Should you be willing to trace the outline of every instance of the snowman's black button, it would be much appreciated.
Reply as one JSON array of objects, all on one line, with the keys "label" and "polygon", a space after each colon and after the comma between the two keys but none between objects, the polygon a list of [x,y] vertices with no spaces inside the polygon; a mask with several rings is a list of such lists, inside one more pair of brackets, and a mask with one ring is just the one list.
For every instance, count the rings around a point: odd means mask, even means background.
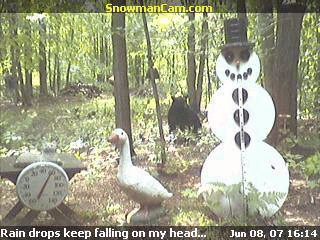
[{"label": "snowman's black button", "polygon": [[[234,113],[234,119],[237,125],[240,126],[240,112],[238,108]],[[245,109],[243,109],[243,116],[244,124],[246,124],[248,122],[249,118],[249,112]]]},{"label": "snowman's black button", "polygon": [[[244,132],[244,144],[246,149],[249,146],[251,139],[250,135],[246,132]],[[238,132],[235,136],[235,142],[236,144],[239,148],[240,150],[241,146],[240,132]]]},{"label": "snowman's black button", "polygon": [[[233,100],[238,106],[239,104],[239,99],[238,101],[239,95],[238,97],[239,91],[237,87],[233,92],[232,95]],[[246,102],[248,98],[248,94],[247,90],[243,88],[242,91],[242,100],[244,105],[245,103]]]}]

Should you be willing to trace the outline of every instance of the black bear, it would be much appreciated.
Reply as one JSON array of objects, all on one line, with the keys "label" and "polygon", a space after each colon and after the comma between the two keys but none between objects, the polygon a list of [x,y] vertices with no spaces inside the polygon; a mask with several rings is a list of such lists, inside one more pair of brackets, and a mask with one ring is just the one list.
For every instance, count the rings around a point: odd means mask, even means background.
[{"label": "black bear", "polygon": [[168,112],[168,118],[169,132],[171,132],[176,129],[176,126],[179,126],[180,130],[183,131],[187,128],[190,129],[193,127],[194,132],[197,132],[200,127],[201,129],[201,125],[200,120],[198,116],[191,108],[187,103],[186,98],[182,97],[173,97],[172,95],[172,100],[173,100],[172,104]]}]

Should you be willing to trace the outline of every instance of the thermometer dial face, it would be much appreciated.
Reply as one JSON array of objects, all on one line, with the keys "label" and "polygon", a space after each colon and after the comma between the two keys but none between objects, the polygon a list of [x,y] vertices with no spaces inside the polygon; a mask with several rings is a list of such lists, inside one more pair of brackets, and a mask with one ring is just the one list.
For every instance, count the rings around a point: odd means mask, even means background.
[{"label": "thermometer dial face", "polygon": [[52,209],[60,205],[66,196],[68,192],[68,176],[62,168],[56,164],[49,162],[38,162],[31,164],[22,170],[18,177],[16,185],[17,193],[22,203],[31,209],[40,211],[44,211]]}]

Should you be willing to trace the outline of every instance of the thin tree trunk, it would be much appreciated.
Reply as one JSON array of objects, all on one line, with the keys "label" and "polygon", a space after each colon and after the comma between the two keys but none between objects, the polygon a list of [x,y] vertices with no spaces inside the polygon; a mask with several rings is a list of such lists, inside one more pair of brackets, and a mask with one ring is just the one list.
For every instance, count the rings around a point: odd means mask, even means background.
[{"label": "thin tree trunk", "polygon": [[203,19],[201,35],[201,43],[200,52],[201,50],[200,57],[199,68],[197,80],[196,97],[195,96],[194,108],[193,108],[195,112],[200,112],[200,110],[202,91],[203,75],[205,64],[206,57],[206,52],[208,40],[208,29],[207,14],[205,11],[203,14]]},{"label": "thin tree trunk", "polygon": [[[31,41],[26,41],[25,44],[24,48],[25,54],[25,59],[24,63],[25,69],[25,92],[26,96],[29,100],[28,99],[28,104],[31,104],[32,91],[32,70],[30,65],[32,62],[32,57]],[[28,21],[24,24],[26,24],[26,31],[27,39],[31,39],[31,29],[30,22]]]},{"label": "thin tree trunk", "polygon": [[61,80],[60,64],[60,60],[58,54],[56,56],[56,83],[54,91],[55,95],[56,96],[57,96],[60,90]]},{"label": "thin tree trunk", "polygon": [[[317,75],[316,73],[317,82],[319,82],[320,84],[320,58],[318,54],[318,56],[317,63],[318,61],[317,68]],[[320,31],[317,31],[317,45],[320,46]],[[320,13],[316,13],[316,20],[319,24],[320,20]],[[317,101],[320,101],[320,99],[317,99]],[[320,102],[317,103],[320,104]]]},{"label": "thin tree trunk", "polygon": [[[66,82],[65,87],[69,86],[70,82],[70,77],[71,61],[71,56],[69,56],[69,59],[67,69],[66,78]],[[74,35],[74,29],[71,29],[70,45],[73,45]],[[73,20],[75,19],[73,18],[72,18]]]},{"label": "thin tree trunk", "polygon": [[68,62],[66,77],[66,85],[65,83],[66,87],[70,85],[70,73],[71,65],[71,61]]},{"label": "thin tree trunk", "polygon": [[44,21],[46,21],[43,19],[38,21],[40,21],[40,32],[39,47],[39,51],[40,59],[39,64],[40,84],[40,95],[41,97],[49,95],[48,94],[47,85],[47,81],[46,62],[46,50],[45,46],[46,40],[46,26]]},{"label": "thin tree trunk", "polygon": [[[212,92],[212,86],[210,74],[209,59],[207,54],[206,60],[207,74],[208,83],[207,81],[207,92],[206,107],[211,100]],[[208,45],[207,46],[208,48]]]},{"label": "thin tree trunk", "polygon": [[134,58],[134,67],[135,73],[136,87],[140,87],[141,79],[141,57],[138,55],[137,54]]},{"label": "thin tree trunk", "polygon": [[188,49],[187,56],[188,66],[187,81],[189,102],[193,107],[195,103],[195,90],[196,72],[195,51],[195,28],[194,23],[195,17],[195,13],[190,13],[188,14],[189,18],[189,22],[190,24],[188,36]]},{"label": "thin tree trunk", "polygon": [[155,81],[155,74],[153,66],[154,66],[152,55],[151,43],[145,13],[142,13],[142,17],[144,26],[144,29],[146,37],[148,54],[149,69],[150,75],[150,80],[152,85],[156,106],[156,111],[157,115],[158,123],[160,137],[160,141],[161,163],[163,167],[166,161],[165,141],[163,131],[162,120],[160,108],[159,97],[156,84]]},{"label": "thin tree trunk", "polygon": [[171,77],[172,80],[175,79],[175,66],[176,68],[175,64],[176,66],[175,61],[175,54],[173,54],[172,57],[172,69],[171,74],[172,72]]},{"label": "thin tree trunk", "polygon": [[17,69],[18,77],[20,84],[20,89],[22,97],[23,105],[26,106],[31,106],[31,102],[30,95],[29,97],[26,93],[25,83],[24,85],[22,70],[20,61],[17,59],[18,62],[17,63],[18,68]]}]

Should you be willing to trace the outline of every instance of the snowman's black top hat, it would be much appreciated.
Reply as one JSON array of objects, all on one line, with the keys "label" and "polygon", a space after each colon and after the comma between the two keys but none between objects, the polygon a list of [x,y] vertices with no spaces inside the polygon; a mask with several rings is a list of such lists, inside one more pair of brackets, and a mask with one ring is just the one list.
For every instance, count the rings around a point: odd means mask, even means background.
[{"label": "snowman's black top hat", "polygon": [[248,42],[247,37],[247,24],[245,20],[241,19],[234,18],[232,19],[228,19],[224,21],[225,35],[225,39],[226,43],[222,48],[222,50],[226,50],[227,48],[234,47],[246,47],[250,49],[252,49],[253,45],[253,43]]}]

